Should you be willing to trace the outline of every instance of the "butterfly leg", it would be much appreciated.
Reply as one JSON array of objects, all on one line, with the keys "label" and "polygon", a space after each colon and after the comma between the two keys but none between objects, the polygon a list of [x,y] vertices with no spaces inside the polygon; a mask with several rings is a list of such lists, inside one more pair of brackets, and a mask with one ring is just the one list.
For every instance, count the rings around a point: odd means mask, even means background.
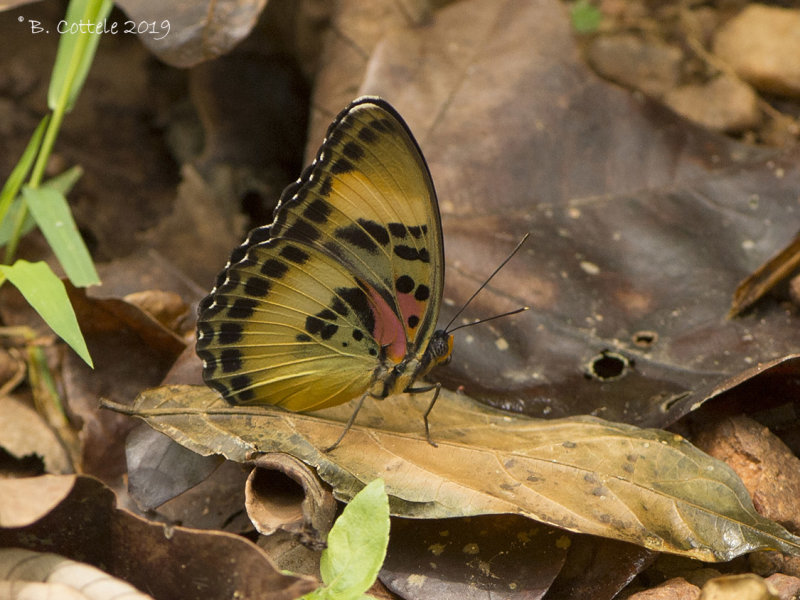
[{"label": "butterfly leg", "polygon": [[438,398],[441,388],[441,383],[437,382],[436,384],[415,388],[408,388],[404,391],[408,393],[420,393],[435,390],[431,401],[423,415],[427,442],[434,447],[438,447],[438,444],[433,441],[430,434],[428,417],[434,406]]},{"label": "butterfly leg", "polygon": [[323,450],[327,453],[333,451],[341,442],[352,426],[363,404],[365,399],[369,393],[365,392],[359,400],[353,412],[340,435],[332,445]]}]

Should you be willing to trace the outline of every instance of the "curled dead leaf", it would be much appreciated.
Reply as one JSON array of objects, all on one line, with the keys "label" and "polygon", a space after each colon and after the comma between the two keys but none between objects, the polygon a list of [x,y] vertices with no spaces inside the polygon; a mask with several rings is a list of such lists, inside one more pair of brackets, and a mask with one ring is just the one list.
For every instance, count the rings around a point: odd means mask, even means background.
[{"label": "curled dead leaf", "polygon": [[325,538],[332,525],[337,509],[337,504],[329,488],[309,466],[293,456],[283,453],[266,453],[255,458],[254,467],[247,481],[245,493],[245,507],[252,523],[261,534],[270,535],[280,529],[296,535],[304,545],[319,551],[325,547]]},{"label": "curled dead leaf", "polygon": [[0,552],[0,586],[9,585],[8,592],[14,591],[14,596],[6,596],[0,587],[0,596],[18,598],[61,598],[65,600],[72,598],[83,599],[98,597],[84,595],[84,591],[90,586],[95,590],[102,589],[104,598],[122,597],[132,600],[152,600],[152,596],[143,593],[127,583],[111,576],[98,568],[51,553],[33,551],[17,548],[2,548]]}]

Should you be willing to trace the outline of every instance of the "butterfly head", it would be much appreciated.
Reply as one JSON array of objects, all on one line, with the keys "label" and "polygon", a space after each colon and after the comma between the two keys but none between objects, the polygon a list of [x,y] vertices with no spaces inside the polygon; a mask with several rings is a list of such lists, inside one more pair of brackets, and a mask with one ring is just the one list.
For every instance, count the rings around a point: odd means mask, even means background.
[{"label": "butterfly head", "polygon": [[451,332],[441,329],[435,331],[430,341],[424,357],[423,362],[428,368],[438,365],[445,365],[449,363],[452,357],[453,345],[453,336]]}]

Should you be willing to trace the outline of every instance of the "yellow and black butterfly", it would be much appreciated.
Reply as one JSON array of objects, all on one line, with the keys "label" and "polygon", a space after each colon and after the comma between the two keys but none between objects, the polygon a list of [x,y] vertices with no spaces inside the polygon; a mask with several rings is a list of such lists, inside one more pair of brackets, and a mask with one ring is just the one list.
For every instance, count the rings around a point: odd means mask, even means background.
[{"label": "yellow and black butterfly", "polygon": [[313,163],[283,192],[271,225],[254,229],[232,255],[211,293],[200,304],[197,331],[197,353],[203,361],[203,379],[232,404],[273,404],[292,411],[312,411],[340,404],[362,396],[347,430],[366,396],[380,400],[398,392],[436,391],[424,419],[429,442],[428,414],[439,392],[439,384],[414,387],[415,380],[451,358],[453,334],[436,329],[444,284],[444,253],[440,213],[429,169],[408,126],[392,106],[380,98],[363,97],[350,104],[333,121]]}]

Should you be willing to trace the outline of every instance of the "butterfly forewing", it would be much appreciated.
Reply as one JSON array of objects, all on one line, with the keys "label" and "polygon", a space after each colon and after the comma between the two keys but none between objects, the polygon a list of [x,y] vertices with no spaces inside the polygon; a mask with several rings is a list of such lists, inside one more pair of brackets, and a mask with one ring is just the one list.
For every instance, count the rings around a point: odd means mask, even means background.
[{"label": "butterfly forewing", "polygon": [[204,379],[232,403],[273,403],[292,410],[312,410],[343,403],[363,393],[393,365],[410,356],[419,359],[427,348],[437,321],[443,283],[443,250],[439,211],[428,168],[409,129],[391,106],[379,99],[363,98],[350,105],[333,122],[314,163],[283,194],[271,226],[253,230],[218,278],[216,287],[200,306],[197,350],[204,363]]},{"label": "butterfly forewing", "polygon": [[334,121],[313,165],[308,169],[295,188],[288,191],[276,213],[272,235],[303,241],[324,250],[341,261],[383,298],[402,321],[409,348],[389,347],[389,356],[398,362],[406,353],[426,346],[435,326],[442,288],[443,251],[438,208],[429,172],[415,140],[398,114],[384,101],[369,99],[352,105]]}]

